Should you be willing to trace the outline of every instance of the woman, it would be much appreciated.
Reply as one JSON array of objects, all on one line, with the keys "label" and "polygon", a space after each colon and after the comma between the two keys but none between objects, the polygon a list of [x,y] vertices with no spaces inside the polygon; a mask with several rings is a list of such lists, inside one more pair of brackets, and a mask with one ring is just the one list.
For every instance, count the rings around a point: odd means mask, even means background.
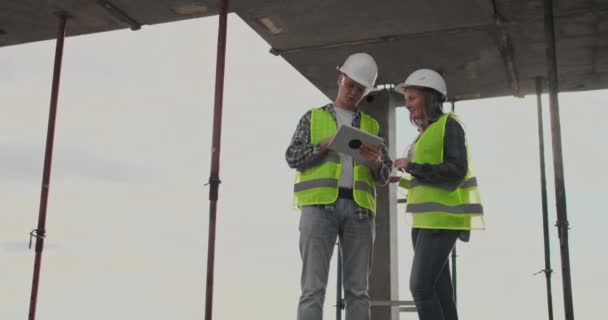
[{"label": "woman", "polygon": [[444,79],[434,70],[422,69],[414,72],[401,84],[394,89],[405,96],[405,105],[409,112],[410,122],[418,128],[419,134],[409,150],[407,157],[395,160],[395,167],[410,174],[401,178],[400,185],[408,190],[406,211],[411,214],[412,240],[414,247],[414,256],[410,279],[410,289],[414,299],[420,320],[458,320],[449,270],[448,257],[458,238],[468,242],[470,229],[483,229],[483,210],[479,199],[476,178],[470,173],[464,129],[453,113],[443,114],[442,103],[446,100],[447,92]]}]

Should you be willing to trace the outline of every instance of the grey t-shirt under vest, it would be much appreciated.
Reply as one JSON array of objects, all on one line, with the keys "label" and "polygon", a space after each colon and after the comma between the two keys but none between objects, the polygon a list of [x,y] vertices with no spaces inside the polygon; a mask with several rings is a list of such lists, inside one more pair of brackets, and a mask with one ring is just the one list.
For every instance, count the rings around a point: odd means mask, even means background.
[{"label": "grey t-shirt under vest", "polygon": [[[340,154],[342,168],[339,185],[340,187],[344,188],[353,189],[353,160],[351,156],[341,153]],[[355,115],[355,111],[346,110],[335,106],[334,110],[336,115],[337,126],[338,128],[343,125],[350,126],[352,127],[352,123]]]}]

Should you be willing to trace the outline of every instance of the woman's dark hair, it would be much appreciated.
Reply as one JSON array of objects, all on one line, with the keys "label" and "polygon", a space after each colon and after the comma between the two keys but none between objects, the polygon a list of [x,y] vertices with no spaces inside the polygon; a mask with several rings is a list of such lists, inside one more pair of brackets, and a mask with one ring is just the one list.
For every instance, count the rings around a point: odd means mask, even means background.
[{"label": "woman's dark hair", "polygon": [[410,119],[412,123],[416,126],[421,129],[425,128],[433,121],[437,119],[444,114],[443,109],[443,105],[444,97],[438,92],[436,90],[424,87],[415,87],[422,92],[424,99],[424,119]]}]

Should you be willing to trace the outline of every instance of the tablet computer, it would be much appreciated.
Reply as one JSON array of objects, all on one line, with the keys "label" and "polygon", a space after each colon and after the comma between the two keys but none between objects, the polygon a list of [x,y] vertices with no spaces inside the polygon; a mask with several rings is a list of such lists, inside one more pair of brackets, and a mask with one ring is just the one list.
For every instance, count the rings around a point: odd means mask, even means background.
[{"label": "tablet computer", "polygon": [[359,149],[362,144],[375,145],[382,145],[384,142],[382,138],[353,127],[341,125],[334,137],[329,143],[328,148],[349,155],[359,162],[364,164],[365,158],[360,154]]}]

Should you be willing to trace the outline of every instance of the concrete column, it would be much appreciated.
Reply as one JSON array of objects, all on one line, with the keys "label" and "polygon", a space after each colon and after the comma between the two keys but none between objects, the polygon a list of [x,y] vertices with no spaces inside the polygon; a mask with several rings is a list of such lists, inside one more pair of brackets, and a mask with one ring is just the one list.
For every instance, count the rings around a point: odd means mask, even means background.
[{"label": "concrete column", "polygon": [[[372,310],[371,315],[373,320],[399,320],[399,306],[391,306],[389,302],[398,300],[398,253],[397,246],[398,242],[397,231],[397,202],[396,185],[392,184],[387,186],[377,187],[376,233],[372,271],[370,278],[370,298],[372,302]],[[364,99],[358,108],[371,115],[379,122],[386,141],[391,158],[395,160],[396,150],[396,107],[399,98],[385,90],[374,94],[372,99]]]}]

